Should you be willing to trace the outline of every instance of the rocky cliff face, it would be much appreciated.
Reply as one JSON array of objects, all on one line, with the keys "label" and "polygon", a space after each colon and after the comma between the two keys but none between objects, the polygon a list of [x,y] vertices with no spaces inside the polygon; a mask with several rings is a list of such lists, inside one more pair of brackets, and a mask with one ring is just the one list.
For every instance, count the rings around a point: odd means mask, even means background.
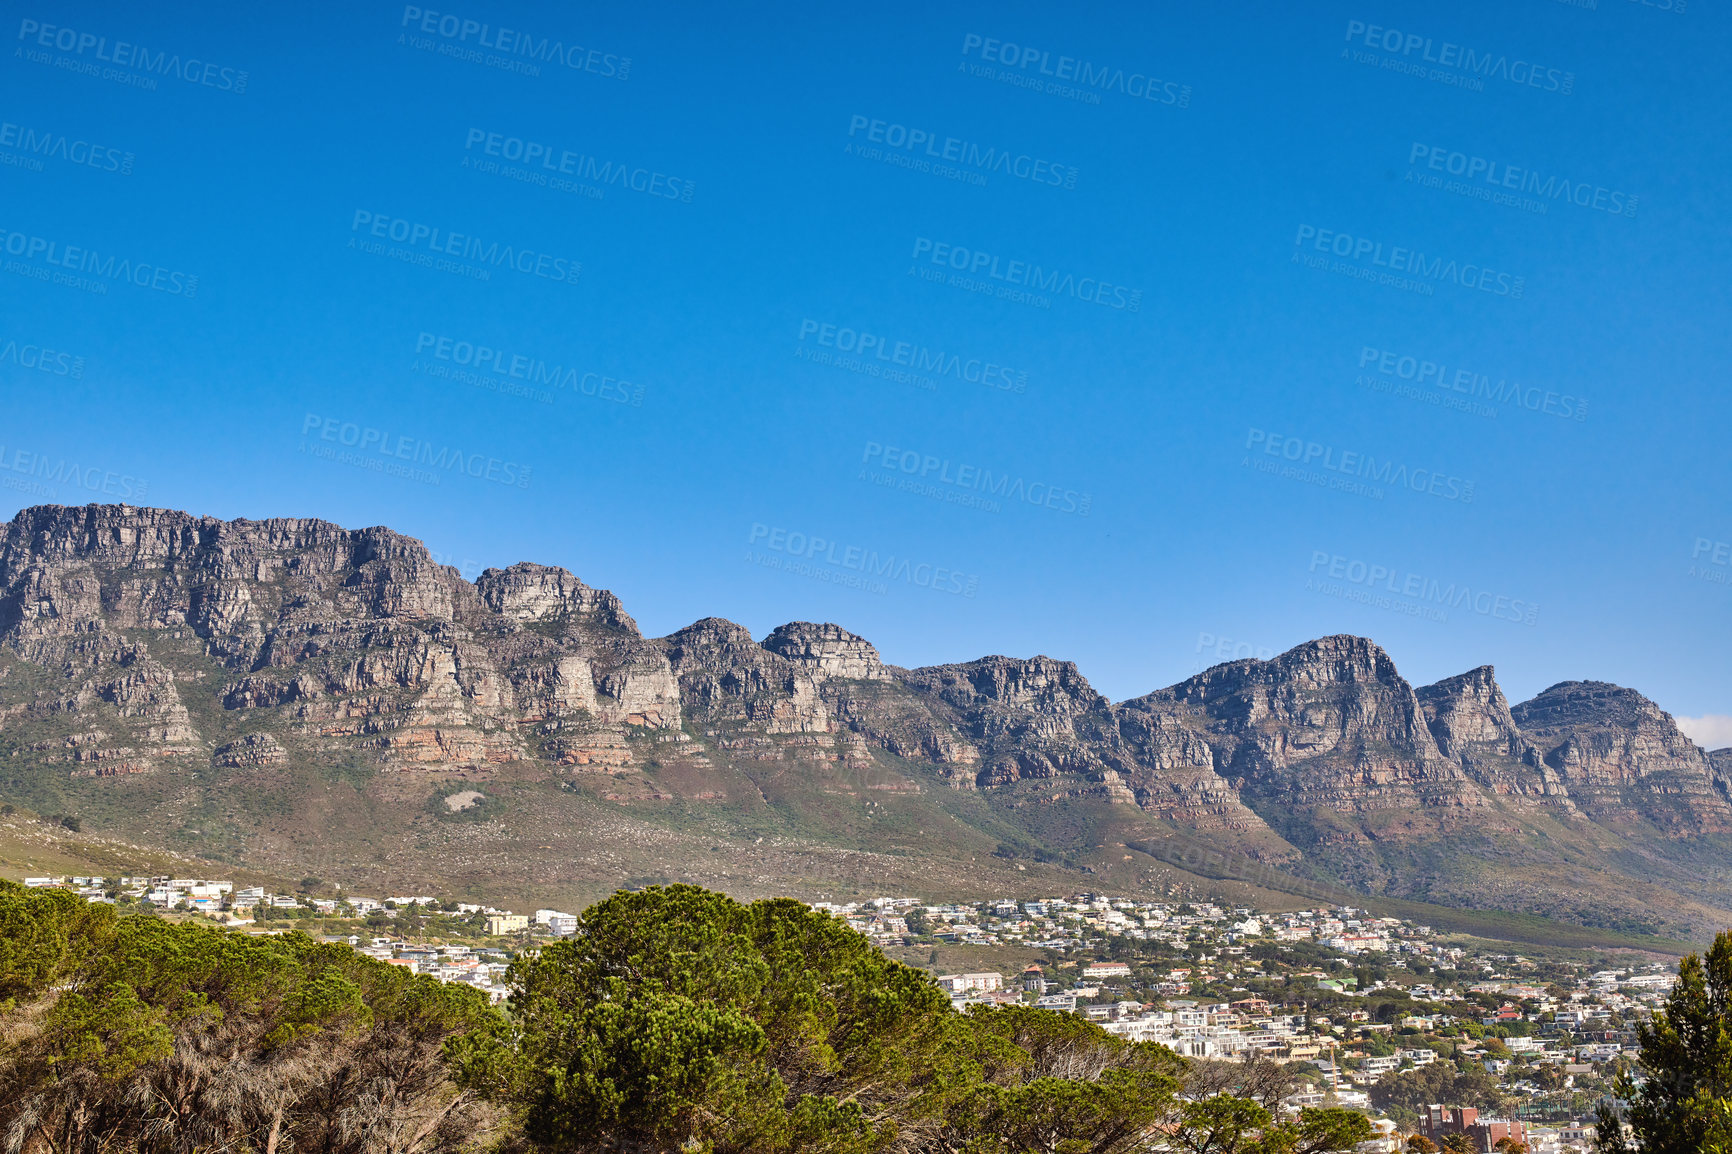
[{"label": "rocky cliff face", "polygon": [[1708,753],[1710,768],[1714,781],[1716,790],[1724,796],[1732,798],[1732,746],[1715,750]]},{"label": "rocky cliff face", "polygon": [[1574,808],[1562,778],[1555,769],[1544,762],[1537,748],[1519,729],[1491,666],[1483,666],[1416,690],[1416,696],[1441,754],[1458,762],[1479,785],[1495,794],[1526,801],[1547,800],[1566,811]]},{"label": "rocky cliff face", "polygon": [[1067,773],[1116,784],[1116,774],[1103,757],[1105,741],[1112,728],[1111,704],[1088,685],[1074,664],[1040,656],[1027,660],[992,656],[965,664],[927,667],[902,673],[899,680],[981,754],[981,766],[976,784],[987,787],[1027,779],[1050,780]]},{"label": "rocky cliff face", "polygon": [[[100,702],[113,706],[113,724],[139,751],[129,762],[141,773],[191,759],[233,761],[229,730],[273,727],[309,755],[357,746],[375,752],[384,767],[474,765],[542,755],[567,764],[622,763],[624,725],[676,726],[678,691],[664,654],[642,638],[613,595],[588,588],[566,571],[528,564],[486,572],[473,587],[451,569],[435,564],[421,543],[380,528],[350,531],[316,520],[223,521],[168,511],[96,506],[74,509],[50,506],[23,511],[8,525],[0,549],[0,643],[35,667],[60,671],[62,680],[5,700],[9,715],[40,720],[89,713]],[[195,725],[182,698],[187,692],[216,698],[215,725]]]},{"label": "rocky cliff face", "polygon": [[1723,787],[1717,785],[1710,757],[1679,730],[1672,717],[1638,692],[1603,682],[1560,682],[1512,709],[1512,717],[1539,752],[1544,764],[1556,773],[1576,805],[1596,821],[1620,824],[1641,821],[1657,824],[1674,836],[1732,831],[1732,812]]},{"label": "rocky cliff face", "polygon": [[794,622],[777,627],[761,644],[764,649],[799,665],[816,680],[888,680],[890,676],[873,646],[864,639],[834,624],[818,624],[806,622]]},{"label": "rocky cliff face", "polygon": [[1285,813],[1322,807],[1347,813],[1397,808],[1474,807],[1484,802],[1462,768],[1439,751],[1414,693],[1385,652],[1367,639],[1336,635],[1303,644],[1270,661],[1247,660],[1225,664],[1132,703],[1142,708],[1197,718],[1206,733],[1219,767],[1241,792]]},{"label": "rocky cliff face", "polygon": [[662,644],[694,723],[716,734],[755,728],[765,734],[829,733],[833,724],[818,691],[820,663],[792,660],[759,644],[744,627],[720,618],[706,618],[667,637]]},{"label": "rocky cliff face", "polygon": [[1321,637],[1268,661],[1233,661],[1141,698],[1115,704],[1096,692],[1072,662],[999,656],[910,670],[885,665],[871,643],[833,623],[789,622],[758,641],[741,625],[710,617],[662,639],[646,639],[618,599],[562,569],[524,562],[466,581],[412,540],[382,528],[351,530],[308,518],[228,522],[159,509],[45,507],[21,511],[0,536],[0,739],[17,765],[97,788],[204,768],[220,783],[342,761],[376,771],[489,772],[500,766],[639,784],[607,798],[669,798],[673,780],[695,804],[824,778],[823,793],[971,791],[1037,842],[1054,827],[1039,815],[1065,806],[1135,825],[1137,838],[1177,835],[1398,890],[1425,846],[1448,846],[1465,831],[1527,832],[1529,819],[1630,836],[1649,830],[1673,838],[1732,832],[1732,749],[1705,755],[1641,694],[1597,682],[1563,683],[1512,709],[1487,666],[1415,690],[1376,644],[1354,636]]}]

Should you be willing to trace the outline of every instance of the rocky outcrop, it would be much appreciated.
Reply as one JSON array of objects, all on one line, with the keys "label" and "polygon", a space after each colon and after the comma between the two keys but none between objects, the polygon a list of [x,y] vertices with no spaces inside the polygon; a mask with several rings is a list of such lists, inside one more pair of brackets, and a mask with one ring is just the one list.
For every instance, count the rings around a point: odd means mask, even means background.
[{"label": "rocky outcrop", "polygon": [[213,766],[227,768],[254,768],[285,764],[288,760],[287,753],[276,739],[268,734],[250,734],[243,738],[224,744],[213,753],[211,760]]},{"label": "rocky outcrop", "polygon": [[1039,656],[1029,659],[990,657],[965,664],[928,667],[898,673],[899,682],[934,713],[936,719],[979,753],[975,784],[986,789],[1026,780],[1052,783],[1066,796],[1091,795],[1128,803],[1134,798],[1110,755],[1116,743],[1116,723],[1111,703],[1093,689],[1072,663]]},{"label": "rocky outcrop", "polygon": [[1556,684],[1510,711],[1523,736],[1538,749],[1545,765],[1556,772],[1577,806],[1597,822],[1625,825],[1647,822],[1674,836],[1732,831],[1732,807],[1717,784],[1711,758],[1679,730],[1671,716],[1637,691],[1603,682],[1573,681]]},{"label": "rocky outcrop", "polygon": [[681,701],[695,722],[715,732],[755,727],[768,734],[828,733],[833,726],[812,670],[804,663],[788,659],[759,645],[746,628],[720,618],[705,618],[669,636],[661,642],[679,684]]},{"label": "rocky outcrop", "polygon": [[478,577],[475,589],[481,603],[518,627],[509,640],[498,641],[491,647],[510,659],[520,709],[540,719],[567,718],[576,713],[586,713],[602,724],[677,728],[680,719],[678,685],[661,648],[641,637],[637,625],[612,593],[589,587],[565,569],[524,562],[502,569],[488,569]]},{"label": "rocky outcrop", "polygon": [[[64,672],[64,688],[17,704],[27,717],[96,710],[105,702],[148,769],[173,756],[230,747],[226,723],[298,731],[309,757],[361,749],[385,768],[472,766],[540,756],[565,765],[621,765],[628,727],[678,728],[678,688],[662,650],[643,638],[614,595],[588,587],[565,570],[529,564],[485,572],[474,586],[433,560],[421,543],[383,528],[348,530],[314,519],[230,521],[114,505],[23,510],[0,538],[0,642],[35,664]],[[197,730],[183,700],[189,680],[219,703],[225,720],[208,733]],[[209,677],[211,662],[227,677]]]},{"label": "rocky outcrop", "polygon": [[1128,768],[1124,775],[1140,806],[1182,828],[1203,832],[1220,831],[1235,832],[1256,831],[1266,828],[1265,820],[1250,808],[1235,787],[1217,771],[1218,754],[1205,717],[1144,697],[1118,707],[1118,727]]},{"label": "rocky outcrop", "polygon": [[1487,665],[1415,690],[1440,753],[1460,763],[1476,782],[1494,793],[1520,799],[1550,799],[1564,809],[1573,809],[1566,786],[1556,770],[1545,763],[1536,747],[1522,734],[1513,717],[1506,698],[1495,679],[1494,669]]},{"label": "rocky outcrop", "polygon": [[1732,746],[1708,752],[1709,765],[1717,791],[1723,796],[1732,801]]},{"label": "rocky outcrop", "polygon": [[1211,745],[1218,769],[1261,814],[1280,813],[1284,825],[1291,815],[1319,808],[1348,814],[1397,809],[1473,808],[1485,800],[1460,766],[1441,754],[1414,693],[1383,649],[1362,637],[1334,636],[1305,643],[1269,661],[1249,660],[1229,662],[1130,704],[1190,720]]},{"label": "rocky outcrop", "polygon": [[763,648],[798,664],[819,681],[834,679],[869,680],[888,680],[890,676],[883,665],[876,649],[864,639],[834,624],[817,624],[806,622],[793,622],[778,627],[763,642]]},{"label": "rocky outcrop", "polygon": [[589,624],[621,631],[632,636],[639,636],[637,624],[627,615],[618,599],[610,592],[589,587],[563,568],[520,562],[502,570],[490,568],[479,574],[475,587],[479,599],[495,612],[509,620],[519,622],[565,622]]}]

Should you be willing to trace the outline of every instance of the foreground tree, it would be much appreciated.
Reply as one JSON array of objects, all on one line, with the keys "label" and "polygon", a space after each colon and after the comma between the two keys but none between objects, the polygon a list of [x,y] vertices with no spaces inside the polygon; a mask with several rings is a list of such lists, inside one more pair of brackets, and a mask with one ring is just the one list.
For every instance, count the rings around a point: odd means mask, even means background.
[{"label": "foreground tree", "polygon": [[1370,1088],[1370,1099],[1374,1106],[1386,1110],[1397,1107],[1418,1110],[1431,1103],[1444,1103],[1453,1106],[1470,1106],[1485,1110],[1496,1110],[1504,1104],[1505,1097],[1496,1078],[1477,1063],[1464,1071],[1445,1059],[1414,1069],[1386,1074]]},{"label": "foreground tree", "polygon": [[1054,1151],[1106,1154],[1143,1148],[1152,1129],[1171,1117],[1183,1062],[1163,1047],[1127,1042],[1075,1017],[1020,1006],[958,1014],[926,974],[890,960],[838,920],[786,898],[745,905],[697,887],[680,885],[617,895],[584,911],[577,936],[513,963],[513,1020],[451,1044],[460,1082],[517,1111],[530,1142],[558,1149],[751,1151]]},{"label": "foreground tree", "polygon": [[1170,1136],[1173,1149],[1189,1154],[1332,1154],[1353,1150],[1357,1144],[1373,1137],[1375,1132],[1366,1116],[1346,1108],[1301,1109],[1297,1121],[1274,1123],[1271,1113],[1253,1099],[1223,1094],[1183,1104],[1179,1124]]},{"label": "foreground tree", "polygon": [[[1164,1047],[1127,1042],[1076,1016],[1020,1005],[949,1016],[961,1022],[922,1098],[914,1100],[914,1124],[907,1128],[910,1149],[952,1150],[965,1147],[972,1152],[1074,1151],[1094,1154],[1145,1149],[1147,1136],[1171,1118],[1184,1062]],[[922,1124],[925,1109],[943,1104],[942,1129]]]},{"label": "foreground tree", "polygon": [[1599,1110],[1598,1149],[1606,1154],[1701,1154],[1706,1151],[1732,1151],[1732,932],[1718,934],[1704,959],[1690,954],[1680,965],[1679,977],[1662,1008],[1647,1023],[1638,1023],[1639,1065],[1645,1076],[1639,1085],[1628,1074],[1618,1079],[1617,1097],[1627,1104],[1623,1110],[1603,1105]]},{"label": "foreground tree", "polygon": [[112,935],[113,908],[88,902],[65,890],[32,891],[9,882],[0,882],[0,1014],[14,1010],[21,1000],[27,1000],[75,971],[89,955],[105,947]]},{"label": "foreground tree", "polygon": [[1220,1093],[1208,1098],[1183,1103],[1180,1123],[1173,1135],[1173,1146],[1186,1154],[1243,1154],[1256,1148],[1256,1135],[1271,1124],[1272,1115],[1254,1100]]},{"label": "foreground tree", "polygon": [[[123,917],[63,893],[0,884],[0,987],[10,992],[0,1052],[0,1133],[10,1154],[96,1154],[124,1150],[169,1154],[207,1150],[320,1150],[335,1154],[427,1154],[458,1149],[471,1138],[485,1108],[448,1078],[441,1047],[447,1037],[498,1017],[478,991],[439,983],[302,935],[254,937],[146,916]],[[26,923],[36,927],[23,939],[12,938],[12,928]]]},{"label": "foreground tree", "polygon": [[1225,1094],[1254,1099],[1266,1110],[1276,1113],[1288,1099],[1307,1086],[1290,1068],[1264,1055],[1256,1054],[1246,1061],[1201,1059],[1192,1061],[1184,1082],[1184,1092],[1187,1097],[1200,1099]]}]

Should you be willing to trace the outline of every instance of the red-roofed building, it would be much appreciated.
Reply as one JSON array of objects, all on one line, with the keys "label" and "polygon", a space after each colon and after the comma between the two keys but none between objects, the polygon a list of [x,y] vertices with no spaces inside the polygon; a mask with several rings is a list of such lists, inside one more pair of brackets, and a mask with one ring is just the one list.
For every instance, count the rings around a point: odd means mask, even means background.
[{"label": "red-roofed building", "polygon": [[1477,1109],[1465,1107],[1455,1111],[1433,1103],[1421,1113],[1417,1132],[1441,1146],[1443,1135],[1455,1133],[1465,1134],[1476,1142],[1476,1149],[1486,1154],[1492,1154],[1498,1141],[1507,1136],[1521,1142],[1526,1142],[1524,1127],[1520,1121],[1494,1118],[1480,1119]]}]

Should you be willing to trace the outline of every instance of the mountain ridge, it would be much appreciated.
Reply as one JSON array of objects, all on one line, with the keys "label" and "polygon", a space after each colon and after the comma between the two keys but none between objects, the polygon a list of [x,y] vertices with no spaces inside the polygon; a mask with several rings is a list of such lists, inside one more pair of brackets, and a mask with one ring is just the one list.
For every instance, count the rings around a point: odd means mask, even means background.
[{"label": "mountain ridge", "polygon": [[[1566,680],[1512,707],[1487,665],[1415,688],[1375,641],[1343,634],[1311,640],[1269,659],[1232,660],[1142,696],[1111,702],[1069,660],[999,656],[909,669],[886,664],[872,643],[835,623],[787,622],[759,639],[735,622],[706,617],[660,638],[646,638],[618,598],[561,568],[525,561],[466,580],[415,540],[382,527],[351,530],[309,517],[227,521],[168,510],[92,505],[21,509],[0,538],[0,731],[9,772],[0,785],[25,801],[82,800],[142,833],[184,809],[205,815],[172,835],[216,854],[303,856],[322,840],[356,854],[370,838],[437,839],[413,776],[496,779],[525,798],[523,825],[493,832],[511,843],[580,798],[613,806],[650,825],[769,828],[835,852],[901,853],[959,865],[991,845],[998,857],[1102,868],[1113,844],[1198,836],[1259,861],[1375,894],[1545,913],[1591,924],[1609,901],[1670,927],[1701,924],[1732,904],[1728,883],[1689,879],[1732,831],[1732,752],[1700,750],[1657,705],[1630,688]],[[355,795],[355,813],[328,808],[334,772]],[[873,844],[896,823],[919,832],[888,849]],[[944,816],[957,841],[934,845],[924,829]]]}]

